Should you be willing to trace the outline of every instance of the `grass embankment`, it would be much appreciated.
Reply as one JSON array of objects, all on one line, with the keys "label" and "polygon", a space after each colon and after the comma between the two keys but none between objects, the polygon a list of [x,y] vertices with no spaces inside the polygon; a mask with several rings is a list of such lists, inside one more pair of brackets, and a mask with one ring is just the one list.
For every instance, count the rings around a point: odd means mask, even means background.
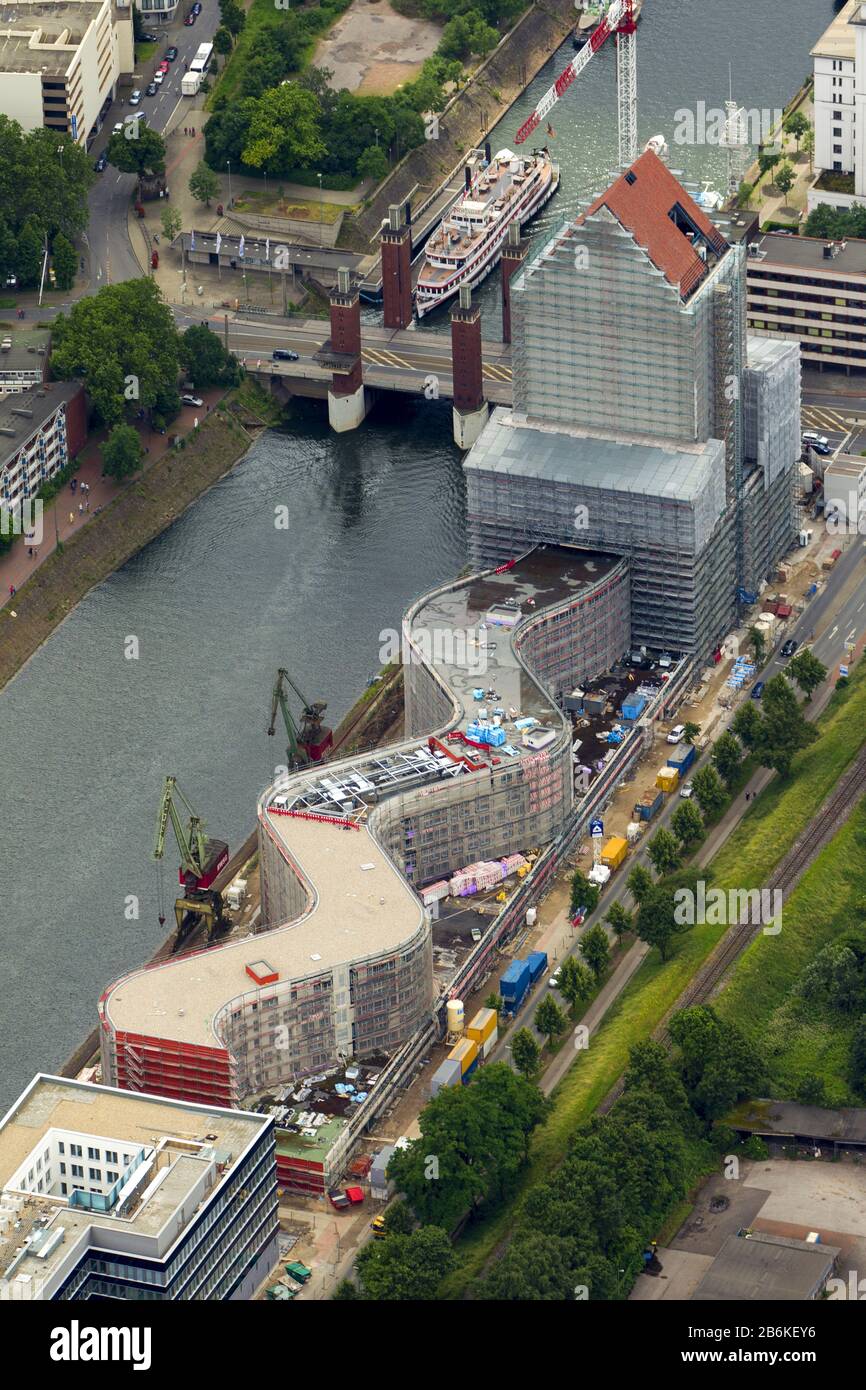
[{"label": "grass embankment", "polygon": [[9,605],[0,612],[0,690],[7,683],[86,594],[168,526],[186,507],[233,466],[249,448],[252,437],[235,417],[229,405],[236,405],[242,418],[247,415],[242,402],[233,401],[234,392],[203,423],[181,450],[170,450],[141,476],[133,479],[94,521],[65,542],[62,549],[47,558],[15,596],[14,609],[18,617],[11,618]]},{"label": "grass embankment", "polygon": [[351,210],[351,205],[344,203],[337,204],[317,199],[309,201],[280,197],[278,189],[246,190],[234,199],[234,210],[260,216],[269,215],[330,225],[336,222],[347,210]]},{"label": "grass embankment", "polygon": [[[443,1283],[442,1298],[461,1298],[482,1272],[490,1256],[516,1225],[517,1211],[528,1189],[544,1179],[561,1162],[572,1134],[589,1117],[626,1068],[630,1046],[648,1037],[663,1019],[725,930],[724,926],[697,925],[681,938],[677,954],[665,965],[653,951],[609,1011],[599,1029],[553,1094],[554,1110],[534,1136],[529,1163],[508,1203],[466,1230],[458,1243],[461,1267]],[[820,738],[798,756],[788,780],[773,779],[719,853],[707,875],[716,887],[759,888],[798,838],[861,746],[866,719],[866,671],[860,666],[846,690],[836,692],[818,723]],[[787,929],[787,914],[780,937],[762,939],[764,943],[779,942]]]}]

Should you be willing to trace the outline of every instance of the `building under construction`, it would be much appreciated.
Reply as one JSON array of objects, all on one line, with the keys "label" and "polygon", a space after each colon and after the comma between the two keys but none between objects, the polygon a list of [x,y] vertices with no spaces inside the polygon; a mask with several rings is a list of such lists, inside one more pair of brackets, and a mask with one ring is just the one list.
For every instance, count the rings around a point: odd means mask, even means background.
[{"label": "building under construction", "polygon": [[533,252],[511,281],[514,407],[496,409],[466,459],[470,543],[477,563],[501,561],[534,541],[569,542],[626,558],[630,573],[632,642],[708,656],[737,620],[737,604],[757,590],[795,538],[794,477],[800,450],[799,346],[745,335],[745,247],[730,243],[652,150],[647,151],[604,193]]}]

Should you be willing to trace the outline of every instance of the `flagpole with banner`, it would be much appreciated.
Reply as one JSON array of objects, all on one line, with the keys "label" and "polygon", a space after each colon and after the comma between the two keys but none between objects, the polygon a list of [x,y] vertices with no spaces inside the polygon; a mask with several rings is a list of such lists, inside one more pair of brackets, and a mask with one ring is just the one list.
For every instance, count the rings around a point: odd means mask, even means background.
[{"label": "flagpole with banner", "polygon": [[219,229],[216,234],[216,253],[217,257],[218,279],[221,284],[221,268],[220,257],[221,243],[222,239]]}]

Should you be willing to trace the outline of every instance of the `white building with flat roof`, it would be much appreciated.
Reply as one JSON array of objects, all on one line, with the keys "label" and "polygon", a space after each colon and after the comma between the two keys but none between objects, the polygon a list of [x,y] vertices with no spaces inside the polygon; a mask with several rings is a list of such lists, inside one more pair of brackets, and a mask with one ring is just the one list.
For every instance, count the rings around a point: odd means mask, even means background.
[{"label": "white building with flat roof", "polygon": [[88,142],[98,132],[105,110],[115,95],[118,76],[133,70],[132,8],[116,6],[109,0],[17,0],[13,9],[0,12],[0,111],[28,131],[44,126],[79,143]]}]

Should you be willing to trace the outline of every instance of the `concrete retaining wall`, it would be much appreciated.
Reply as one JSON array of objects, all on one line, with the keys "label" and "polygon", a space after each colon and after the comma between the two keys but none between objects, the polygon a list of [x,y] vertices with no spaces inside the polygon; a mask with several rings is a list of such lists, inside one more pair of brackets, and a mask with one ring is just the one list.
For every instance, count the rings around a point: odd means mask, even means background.
[{"label": "concrete retaining wall", "polygon": [[252,214],[242,213],[233,208],[226,216],[226,221],[235,223],[245,231],[265,232],[272,240],[282,238],[292,244],[309,244],[334,246],[342,226],[344,214],[341,212],[334,222],[319,222],[315,220],[293,219],[276,216],[265,217]]}]

